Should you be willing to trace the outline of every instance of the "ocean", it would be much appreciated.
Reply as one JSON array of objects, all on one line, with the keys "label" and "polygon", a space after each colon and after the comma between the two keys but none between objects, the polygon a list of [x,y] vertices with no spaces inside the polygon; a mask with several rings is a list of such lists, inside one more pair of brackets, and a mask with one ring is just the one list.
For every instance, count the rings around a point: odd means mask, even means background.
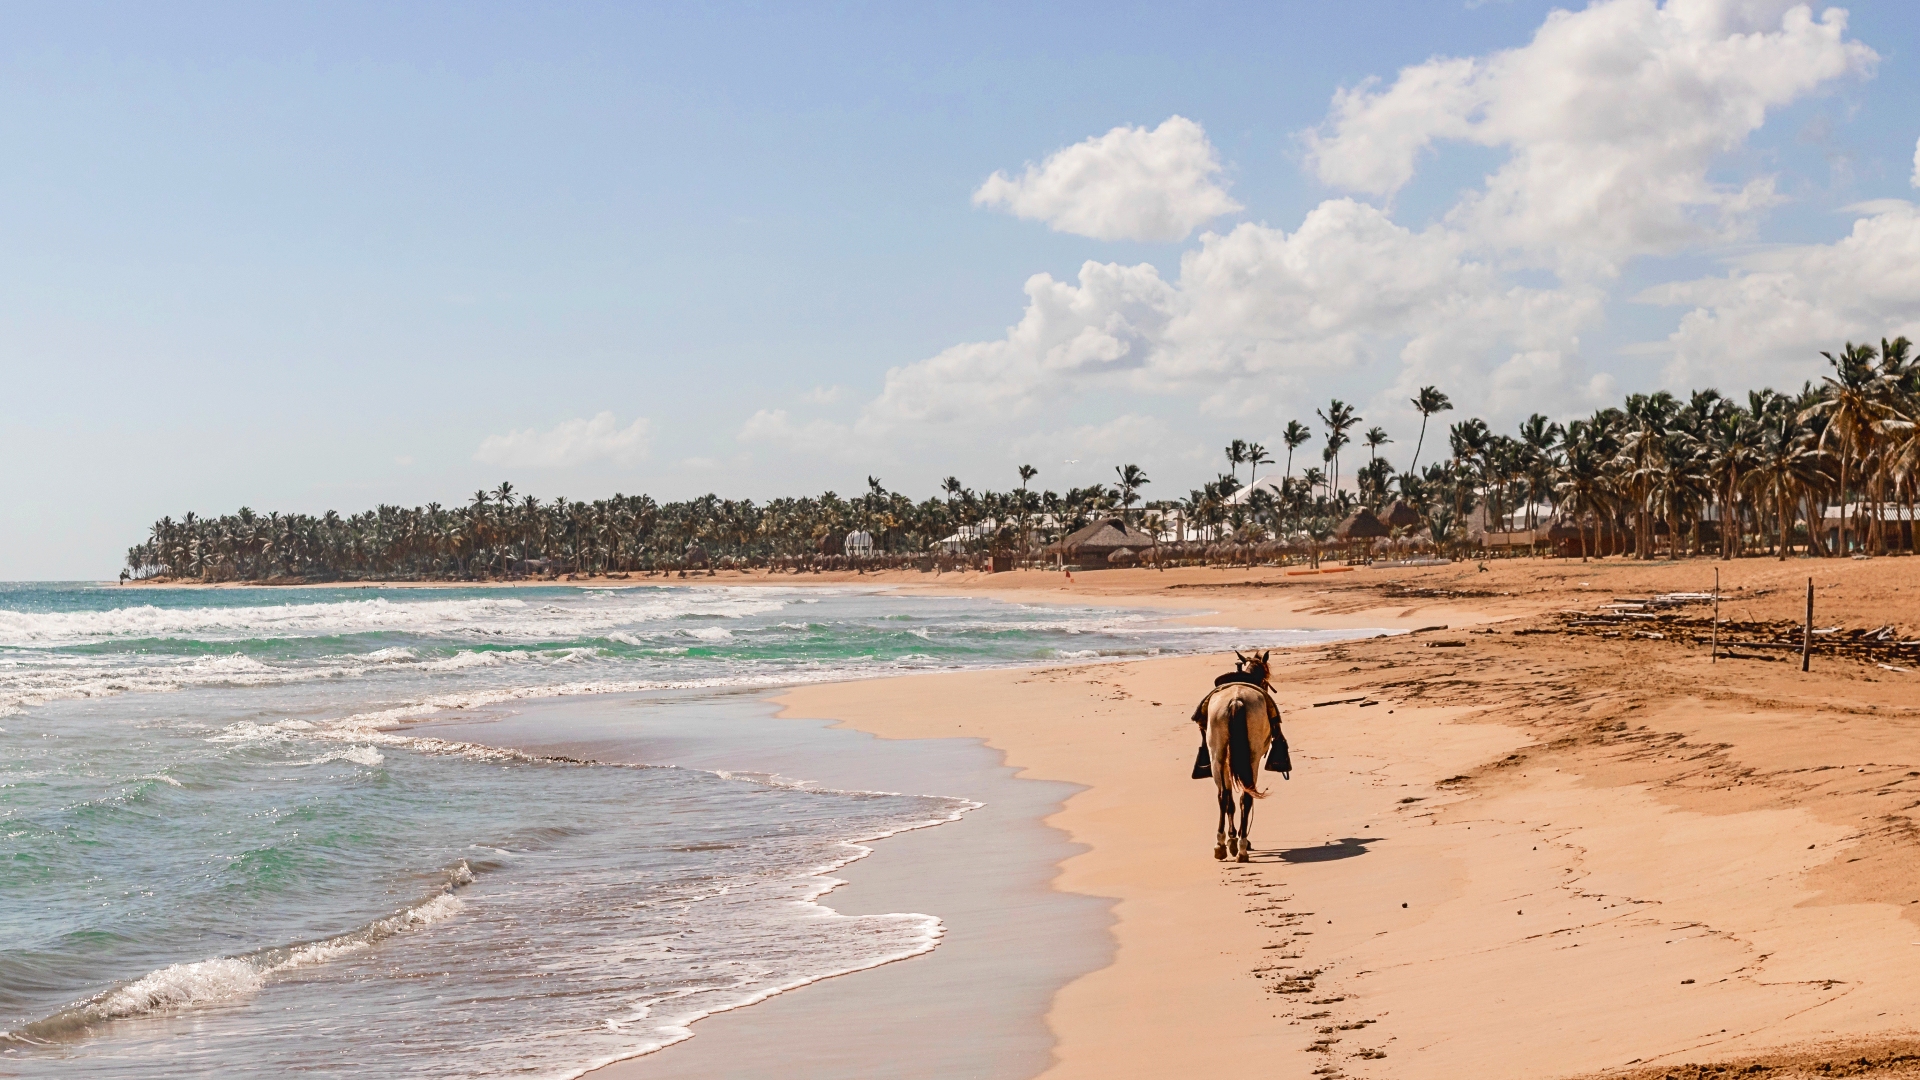
[{"label": "ocean", "polygon": [[694,1019],[829,977],[932,950],[943,932],[938,912],[843,916],[820,899],[873,839],[956,820],[975,804],[940,792],[837,791],[794,777],[552,757],[430,733],[432,720],[524,710],[548,699],[598,695],[627,704],[705,702],[710,709],[758,688],[931,671],[1176,654],[1352,636],[1352,632],[1236,631],[1176,625],[1157,612],[905,596],[867,589],[698,586],[162,590],[75,584],[0,584],[0,1053],[0,1074],[116,1077],[346,1075],[566,1077],[685,1038]]}]

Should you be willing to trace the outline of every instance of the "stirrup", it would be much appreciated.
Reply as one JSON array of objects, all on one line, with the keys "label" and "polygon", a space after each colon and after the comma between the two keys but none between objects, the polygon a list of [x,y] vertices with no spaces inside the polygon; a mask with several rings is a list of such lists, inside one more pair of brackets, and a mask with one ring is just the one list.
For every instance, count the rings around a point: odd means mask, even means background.
[{"label": "stirrup", "polygon": [[1282,773],[1284,779],[1290,779],[1290,773],[1292,769],[1288,747],[1284,740],[1277,739],[1270,747],[1264,766],[1266,771]]},{"label": "stirrup", "polygon": [[1191,776],[1192,779],[1199,779],[1210,778],[1212,775],[1207,747],[1203,743],[1199,748]]}]

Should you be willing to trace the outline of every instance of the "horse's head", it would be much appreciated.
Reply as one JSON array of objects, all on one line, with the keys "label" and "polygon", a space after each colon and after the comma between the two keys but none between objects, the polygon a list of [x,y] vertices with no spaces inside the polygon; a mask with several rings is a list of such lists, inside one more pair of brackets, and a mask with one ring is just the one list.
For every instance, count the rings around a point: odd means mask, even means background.
[{"label": "horse's head", "polygon": [[1247,654],[1236,651],[1237,668],[1257,679],[1260,684],[1265,685],[1270,682],[1270,650],[1263,650],[1257,653]]}]

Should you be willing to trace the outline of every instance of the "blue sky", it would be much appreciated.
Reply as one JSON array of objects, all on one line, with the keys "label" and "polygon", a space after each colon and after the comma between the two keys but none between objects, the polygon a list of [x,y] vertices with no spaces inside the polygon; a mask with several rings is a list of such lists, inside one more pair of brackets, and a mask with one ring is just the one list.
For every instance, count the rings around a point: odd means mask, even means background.
[{"label": "blue sky", "polygon": [[[1402,390],[1429,381],[1503,427],[1532,410],[1574,416],[1630,390],[1712,384],[1729,391],[1818,377],[1813,347],[1920,326],[1920,286],[1907,270],[1855,281],[1856,266],[1913,267],[1918,27],[1910,4],[1851,4],[1841,17],[1779,4],[1610,2],[1553,15],[1549,4],[1000,5],[930,15],[900,6],[710,5],[694,11],[615,5],[6,5],[0,41],[0,341],[9,391],[0,401],[0,578],[104,577],[158,515],[452,502],[504,478],[537,495],[772,495],[861,488],[868,474],[923,498],[950,472],[974,486],[1009,487],[1022,460],[1049,486],[1094,482],[1130,460],[1156,478],[1149,496],[1175,496],[1221,470],[1217,447],[1235,435],[1277,444],[1279,428],[1337,393],[1395,434],[1404,459],[1416,424]],[[1145,225],[1144,208],[1172,208],[1175,225]],[[974,199],[1001,172],[1004,198]]]}]

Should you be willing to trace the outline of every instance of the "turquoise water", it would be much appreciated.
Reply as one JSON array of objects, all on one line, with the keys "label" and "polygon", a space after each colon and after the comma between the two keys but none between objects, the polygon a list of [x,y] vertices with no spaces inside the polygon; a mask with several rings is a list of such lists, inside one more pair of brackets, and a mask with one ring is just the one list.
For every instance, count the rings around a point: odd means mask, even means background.
[{"label": "turquoise water", "polygon": [[954,819],[969,804],[933,794],[847,792],[691,770],[556,760],[415,733],[420,721],[563,695],[680,695],[907,672],[1289,643],[1324,635],[1234,633],[1173,626],[1146,613],[893,596],[853,590],[725,588],[170,591],[14,584],[0,587],[0,992],[0,1073],[28,1076],[566,1075],[684,1037],[692,1019],[797,985],[931,949],[942,931],[937,912],[845,917],[814,901],[866,839]]}]

